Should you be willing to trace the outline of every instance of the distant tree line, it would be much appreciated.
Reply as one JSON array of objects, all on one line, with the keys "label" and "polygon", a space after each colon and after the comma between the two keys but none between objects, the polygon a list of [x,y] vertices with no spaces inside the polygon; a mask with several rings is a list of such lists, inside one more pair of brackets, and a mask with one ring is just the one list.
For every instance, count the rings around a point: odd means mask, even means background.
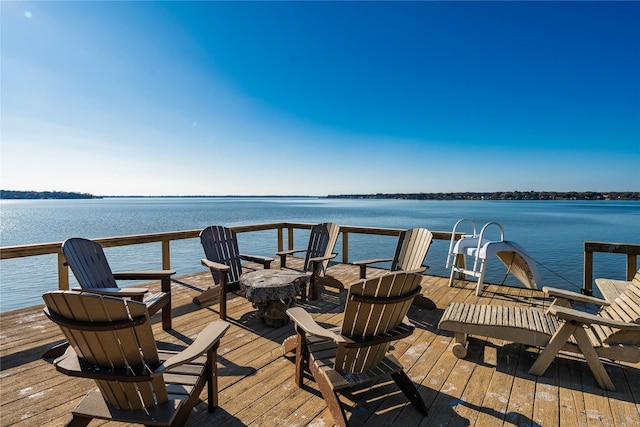
[{"label": "distant tree line", "polygon": [[438,193],[402,193],[382,194],[384,193],[370,194],[330,195],[327,198],[354,199],[394,199],[417,200],[640,200],[640,192],[607,192],[603,193],[599,192],[555,192],[533,191],[524,192],[516,191],[508,191],[506,192],[460,192]]},{"label": "distant tree line", "polygon": [[84,193],[53,191],[45,191],[41,192],[33,191],[22,191],[0,190],[0,199],[88,199],[101,198],[92,194]]}]

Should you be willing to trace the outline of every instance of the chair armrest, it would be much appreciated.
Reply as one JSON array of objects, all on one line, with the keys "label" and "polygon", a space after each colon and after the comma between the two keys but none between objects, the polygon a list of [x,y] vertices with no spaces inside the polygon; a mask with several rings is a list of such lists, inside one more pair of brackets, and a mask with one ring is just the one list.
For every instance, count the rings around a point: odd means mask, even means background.
[{"label": "chair armrest", "polygon": [[385,262],[390,262],[394,259],[388,258],[386,259],[379,259],[363,260],[355,261],[351,264],[356,265],[364,265],[376,263]]},{"label": "chair armrest", "polygon": [[314,263],[318,263],[335,258],[338,254],[336,253],[334,253],[329,255],[321,257],[315,257],[309,258],[309,262]]},{"label": "chair armrest", "polygon": [[581,324],[596,324],[618,329],[631,330],[635,330],[640,331],[640,324],[624,322],[606,318],[566,307],[556,306],[551,306],[549,309],[549,313],[560,319]]},{"label": "chair armrest", "polygon": [[587,302],[592,303],[603,306],[607,306],[611,304],[608,301],[595,297],[585,295],[570,291],[545,286],[542,290],[546,295],[573,301]]},{"label": "chair armrest", "polygon": [[361,279],[365,279],[366,277],[366,271],[367,265],[376,263],[385,262],[390,262],[394,260],[389,258],[387,259],[380,259],[362,260],[353,262],[353,265],[355,265],[359,266],[359,278]]},{"label": "chair armrest", "polygon": [[287,310],[286,313],[293,322],[308,334],[326,338],[338,342],[345,342],[342,336],[324,328],[317,323],[309,313],[300,307],[294,307]]},{"label": "chair armrest", "polygon": [[254,255],[244,254],[240,254],[240,258],[244,260],[257,263],[262,264],[264,269],[269,269],[271,264],[275,259],[275,258],[270,257],[266,257]]},{"label": "chair armrest", "polygon": [[163,279],[168,278],[177,272],[174,270],[150,270],[146,271],[136,271],[114,272],[113,275],[116,280],[146,280]]},{"label": "chair armrest", "polygon": [[419,274],[424,272],[431,267],[427,266],[424,266],[424,265],[420,267],[415,269],[409,270],[403,270],[404,272],[409,273],[415,273]]},{"label": "chair armrest", "polygon": [[277,255],[282,257],[283,256],[289,255],[300,252],[304,252],[308,249],[304,248],[306,249],[296,249],[280,251],[276,252],[276,256]]},{"label": "chair armrest", "polygon": [[305,252],[308,250],[306,249],[291,249],[293,250],[288,250],[276,252],[276,255],[280,257],[280,267],[282,268],[286,268],[286,260],[287,255],[289,255],[300,252]]},{"label": "chair armrest", "polygon": [[201,264],[206,267],[212,270],[214,270],[226,273],[230,268],[229,266],[209,260],[205,258],[206,259],[201,259]]},{"label": "chair armrest", "polygon": [[217,320],[212,322],[202,331],[199,334],[192,344],[179,353],[171,357],[154,370],[153,375],[158,375],[163,373],[164,371],[189,362],[203,355],[219,342],[230,326],[230,323],[222,320]]},{"label": "chair armrest", "polygon": [[126,287],[124,288],[90,288],[92,289],[75,288],[71,289],[74,291],[97,294],[101,295],[105,295],[117,297],[125,297],[138,298],[141,302],[143,297],[149,290],[146,288],[142,288]]}]

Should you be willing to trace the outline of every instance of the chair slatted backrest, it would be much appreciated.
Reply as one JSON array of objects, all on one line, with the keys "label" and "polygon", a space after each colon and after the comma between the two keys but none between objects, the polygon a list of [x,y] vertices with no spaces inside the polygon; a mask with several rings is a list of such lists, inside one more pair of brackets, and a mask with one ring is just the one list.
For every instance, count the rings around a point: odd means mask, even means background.
[{"label": "chair slatted backrest", "polygon": [[82,289],[102,288],[116,288],[117,284],[103,250],[100,244],[84,238],[70,238],[63,242],[62,246],[62,250],[67,262]]},{"label": "chair slatted backrest", "polygon": [[399,240],[391,267],[391,271],[413,271],[421,268],[433,239],[433,235],[429,230],[422,228],[412,228],[414,229],[405,230],[400,233]]},{"label": "chair slatted backrest", "polygon": [[[205,255],[208,260],[229,266],[230,270],[228,274],[228,279],[229,283],[233,283],[238,282],[242,273],[242,267],[236,233],[229,228],[221,226],[211,226],[204,229],[200,234],[201,243],[204,249]],[[220,283],[220,278],[217,272],[212,272],[216,283]]]},{"label": "chair slatted backrest", "polygon": [[[420,291],[421,276],[417,274],[400,272],[358,282],[350,287],[346,302],[343,321],[341,329],[341,334],[355,341],[365,337],[385,337],[400,326],[408,311],[414,298]],[[336,358],[335,369],[342,372],[363,372],[371,370],[383,360],[393,340],[381,339],[379,343],[360,345],[339,346]]]},{"label": "chair slatted backrest", "polygon": [[[121,298],[69,291],[53,291],[42,295],[46,305],[45,312],[60,328],[79,358],[91,365],[96,365],[106,372],[119,370],[131,375],[146,375],[150,373],[149,367],[157,367],[160,361],[146,306],[142,303]],[[98,387],[106,401],[120,409],[139,409],[151,407],[166,402],[168,397],[163,375],[158,375],[151,380],[147,377],[138,382],[95,379]]]},{"label": "chair slatted backrest", "polygon": [[[640,269],[627,287],[614,301],[611,305],[605,306],[600,310],[599,314],[604,317],[629,323],[640,323]],[[640,345],[640,332],[634,331],[622,331],[600,326],[596,327],[592,326],[597,332],[601,332],[601,337],[602,341],[608,344],[622,343]]]},{"label": "chair slatted backrest", "polygon": [[[308,246],[304,263],[304,270],[309,271],[310,267],[310,258],[329,256],[334,249],[339,233],[339,226],[334,223],[323,223],[312,226]],[[321,272],[324,273],[330,260],[327,260],[322,263]]]}]

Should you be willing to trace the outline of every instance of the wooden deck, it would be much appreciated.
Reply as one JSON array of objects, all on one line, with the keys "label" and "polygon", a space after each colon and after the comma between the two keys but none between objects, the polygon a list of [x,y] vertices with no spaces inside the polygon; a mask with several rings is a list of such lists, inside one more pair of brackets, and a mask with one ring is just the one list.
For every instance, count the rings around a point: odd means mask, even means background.
[{"label": "wooden deck", "polygon": [[[429,416],[423,417],[410,406],[391,380],[341,396],[352,426],[469,426],[636,426],[640,424],[640,365],[605,364],[618,392],[609,392],[599,389],[583,358],[565,355],[555,360],[544,376],[536,377],[527,373],[539,351],[500,341],[471,337],[467,359],[459,360],[451,352],[452,335],[438,330],[437,325],[444,308],[452,301],[492,304],[549,305],[537,291],[489,285],[480,299],[474,295],[475,283],[459,282],[452,289],[447,286],[448,278],[424,276],[422,293],[437,304],[436,310],[412,307],[409,318],[418,326],[414,335],[397,343],[394,352],[419,390],[429,410]],[[294,331],[291,324],[275,329],[263,325],[246,299],[236,296],[228,302],[228,311],[232,326],[222,340],[219,359],[220,407],[212,414],[206,413],[206,389],[187,423],[193,426],[276,426],[332,426],[332,419],[312,377],[308,375],[302,390],[293,384],[294,367],[292,359],[281,357],[280,343]],[[62,425],[69,419],[70,412],[86,393],[95,388],[94,381],[70,378],[56,372],[51,363],[40,358],[45,350],[62,339],[58,328],[43,315],[41,306],[1,313],[2,342],[0,352],[0,426]],[[159,313],[153,317],[155,334],[161,349],[186,345],[209,322],[217,318],[217,304],[201,307],[191,303],[192,298],[212,283],[210,274],[206,272],[177,278],[173,285],[173,331],[162,331]],[[334,325],[339,322],[345,292],[327,288],[318,300],[302,304],[321,322]],[[329,268],[332,275],[347,285],[358,277],[357,267],[339,264]],[[94,420],[90,425],[117,425]]]}]

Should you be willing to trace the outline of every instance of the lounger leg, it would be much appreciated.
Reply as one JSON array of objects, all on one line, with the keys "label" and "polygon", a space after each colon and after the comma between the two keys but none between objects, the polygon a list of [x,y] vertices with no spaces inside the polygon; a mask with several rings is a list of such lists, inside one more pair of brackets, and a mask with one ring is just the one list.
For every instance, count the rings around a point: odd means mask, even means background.
[{"label": "lounger leg", "polygon": [[549,342],[545,347],[544,351],[540,354],[535,362],[528,372],[533,375],[539,376],[543,375],[560,350],[577,328],[582,328],[582,325],[576,325],[565,322],[560,327],[554,334]]},{"label": "lounger leg", "polygon": [[467,353],[466,343],[467,337],[467,333],[458,332],[454,332],[454,340],[455,342],[452,348],[452,352],[457,358],[462,359],[466,357]]},{"label": "lounger leg", "polygon": [[393,379],[405,395],[410,401],[417,410],[422,414],[426,416],[428,412],[423,400],[412,381],[409,378],[404,371],[400,371],[392,374],[391,375]]},{"label": "lounger leg", "polygon": [[611,391],[615,391],[615,387],[612,382],[604,366],[600,360],[585,331],[582,327],[577,327],[573,334],[573,335],[576,340],[577,344],[584,356],[596,380],[601,388]]}]

